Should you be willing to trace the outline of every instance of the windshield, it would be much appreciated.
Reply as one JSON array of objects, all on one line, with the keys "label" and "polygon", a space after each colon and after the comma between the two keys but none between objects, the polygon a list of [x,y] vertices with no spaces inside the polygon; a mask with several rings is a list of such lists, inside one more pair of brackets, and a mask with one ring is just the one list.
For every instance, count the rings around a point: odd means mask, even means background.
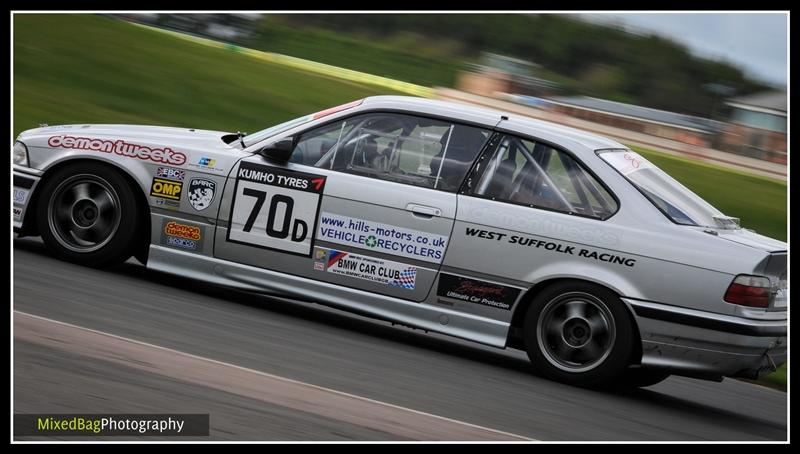
[{"label": "windshield", "polygon": [[288,121],[248,135],[244,137],[245,145],[248,147],[265,139],[290,129],[294,127],[308,122],[314,119],[314,115],[308,115],[306,116],[294,119]]},{"label": "windshield", "polygon": [[619,172],[627,179],[669,218],[674,222],[679,224],[718,228],[738,228],[738,220],[724,215],[718,210],[640,155],[629,149],[601,151],[598,155]]}]

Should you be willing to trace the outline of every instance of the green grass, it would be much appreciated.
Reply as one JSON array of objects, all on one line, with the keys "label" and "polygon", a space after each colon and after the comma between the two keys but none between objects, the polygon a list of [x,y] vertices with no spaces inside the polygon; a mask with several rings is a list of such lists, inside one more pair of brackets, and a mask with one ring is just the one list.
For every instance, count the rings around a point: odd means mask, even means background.
[{"label": "green grass", "polygon": [[248,47],[292,56],[425,86],[454,86],[457,73],[463,67],[463,62],[452,57],[452,44],[440,40],[434,40],[411,34],[398,35],[391,38],[378,40],[373,37],[362,37],[314,27],[299,27],[294,24],[289,24],[275,17],[268,17],[260,22],[257,35],[244,44]]},{"label": "green grass", "polygon": [[101,16],[64,14],[16,14],[14,18],[14,134],[41,124],[109,123],[150,124],[252,132],[289,119],[352,100],[378,94],[397,94],[387,90],[312,74],[261,61],[227,50],[210,48]]},{"label": "green grass", "polygon": [[778,370],[770,374],[760,378],[759,382],[771,387],[786,391],[787,387],[787,372],[788,364],[784,364],[784,365],[778,368]]},{"label": "green grass", "polygon": [[787,239],[787,184],[773,179],[736,172],[720,167],[637,147],[631,147],[659,167],[727,215],[741,218],[741,225],[762,234],[783,241]]}]

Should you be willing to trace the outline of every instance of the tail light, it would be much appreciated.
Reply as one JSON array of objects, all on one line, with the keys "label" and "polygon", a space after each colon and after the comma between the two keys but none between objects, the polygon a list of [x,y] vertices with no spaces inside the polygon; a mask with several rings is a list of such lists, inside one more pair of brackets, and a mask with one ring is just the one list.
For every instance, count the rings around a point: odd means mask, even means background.
[{"label": "tail light", "polygon": [[729,286],[724,297],[724,301],[734,304],[745,306],[761,308],[768,308],[770,299],[771,285],[769,278],[759,276],[743,275],[738,275]]}]

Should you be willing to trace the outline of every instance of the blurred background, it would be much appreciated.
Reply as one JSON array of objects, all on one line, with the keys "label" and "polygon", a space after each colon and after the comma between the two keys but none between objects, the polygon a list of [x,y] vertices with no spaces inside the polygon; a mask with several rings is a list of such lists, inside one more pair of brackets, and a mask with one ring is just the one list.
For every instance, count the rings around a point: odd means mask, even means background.
[{"label": "blurred background", "polygon": [[[728,215],[741,218],[742,226],[781,240],[787,240],[787,104],[786,73],[787,19],[785,14],[323,14],[238,14],[13,14],[13,134],[44,124],[113,123],[169,125],[228,131],[255,131],[276,123],[359,98],[379,94],[402,94],[431,97],[485,106],[581,128],[613,138],[637,150]],[[785,384],[785,367],[767,380]]]}]

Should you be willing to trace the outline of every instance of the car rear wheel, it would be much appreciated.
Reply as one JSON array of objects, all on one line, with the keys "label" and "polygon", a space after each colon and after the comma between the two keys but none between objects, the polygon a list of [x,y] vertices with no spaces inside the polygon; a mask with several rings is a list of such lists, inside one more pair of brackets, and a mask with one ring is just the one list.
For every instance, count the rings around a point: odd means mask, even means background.
[{"label": "car rear wheel", "polygon": [[130,257],[135,245],[137,220],[139,215],[135,196],[127,181],[117,170],[101,163],[85,162],[60,168],[47,178],[42,187],[37,208],[37,219],[39,231],[46,246],[60,258],[84,265],[98,267],[123,262]]},{"label": "car rear wheel", "polygon": [[615,294],[604,288],[590,283],[577,281],[564,281],[548,287],[536,295],[526,315],[524,326],[524,336],[527,353],[535,368],[550,378],[577,386],[603,386],[611,383],[624,373],[632,357],[635,338],[633,325],[624,305]]}]

